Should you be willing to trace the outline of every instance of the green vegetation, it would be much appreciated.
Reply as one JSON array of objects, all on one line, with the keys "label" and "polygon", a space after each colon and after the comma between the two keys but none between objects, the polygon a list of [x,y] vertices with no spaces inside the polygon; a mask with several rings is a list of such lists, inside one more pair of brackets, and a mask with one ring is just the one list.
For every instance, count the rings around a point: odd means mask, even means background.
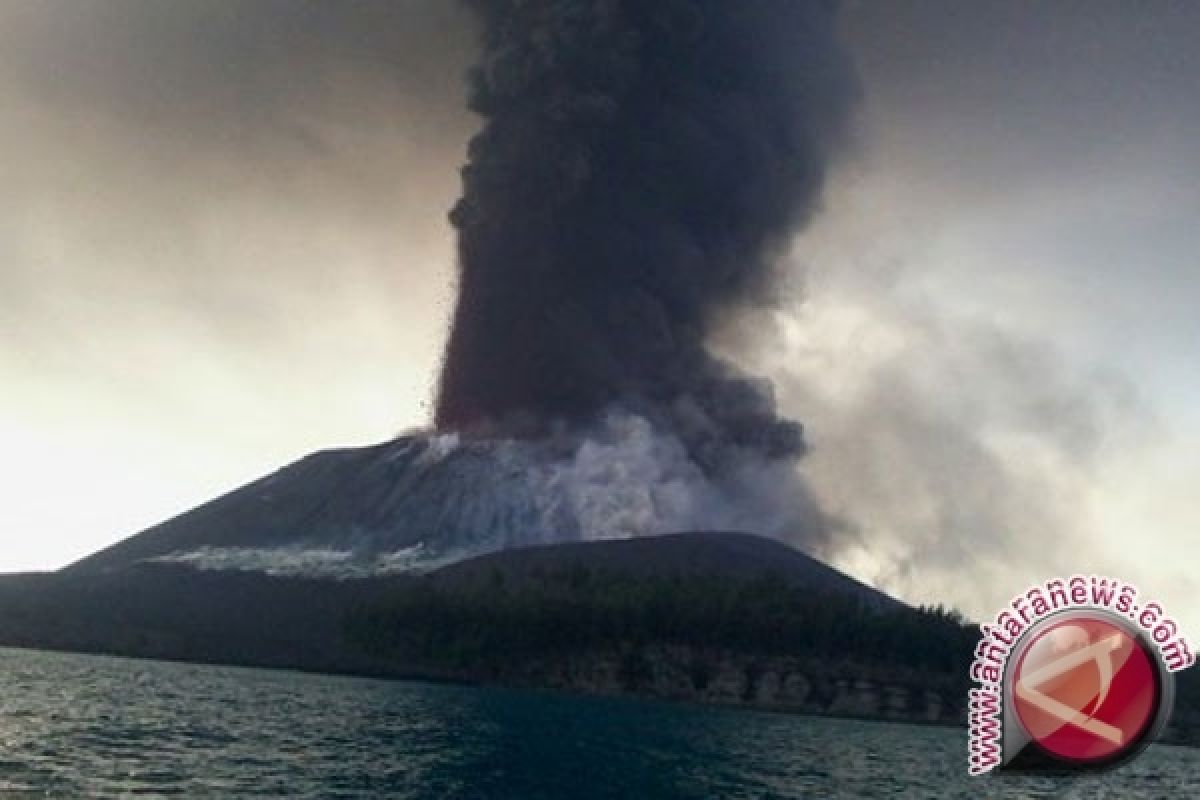
[{"label": "green vegetation", "polygon": [[955,612],[940,608],[877,610],[846,594],[819,594],[780,577],[672,576],[638,577],[574,567],[565,571],[536,574],[533,579],[511,582],[500,571],[464,586],[422,581],[400,587],[380,602],[353,612],[348,628],[352,639],[374,654],[450,669],[503,668],[530,659],[659,644],[772,656],[806,656],[879,664],[891,662],[919,672],[964,675],[978,633]]}]

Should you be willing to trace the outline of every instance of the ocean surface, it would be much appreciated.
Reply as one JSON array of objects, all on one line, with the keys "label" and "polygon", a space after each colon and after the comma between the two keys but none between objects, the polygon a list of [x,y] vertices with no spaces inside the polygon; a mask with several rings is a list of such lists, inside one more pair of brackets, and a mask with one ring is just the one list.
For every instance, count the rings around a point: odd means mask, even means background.
[{"label": "ocean surface", "polygon": [[941,798],[1155,798],[1200,797],[1200,751],[1157,746],[1121,770],[1085,780],[1001,777],[967,778],[963,730],[826,719],[546,692],[483,689],[0,649],[0,796],[77,798],[133,796],[361,798],[634,798]]}]

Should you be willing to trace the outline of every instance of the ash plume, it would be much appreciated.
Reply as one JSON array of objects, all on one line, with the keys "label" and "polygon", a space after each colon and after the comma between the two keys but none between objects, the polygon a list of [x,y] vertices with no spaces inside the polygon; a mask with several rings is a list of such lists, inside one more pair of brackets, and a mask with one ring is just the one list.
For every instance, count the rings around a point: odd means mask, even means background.
[{"label": "ash plume", "polygon": [[481,25],[482,56],[469,75],[469,106],[483,118],[483,127],[470,143],[461,199],[450,214],[459,235],[459,294],[443,367],[435,419],[439,430],[482,430],[520,436],[560,427],[585,430],[616,407],[678,438],[690,459],[710,474],[745,474],[747,458],[769,463],[794,459],[804,451],[801,425],[778,416],[769,382],[751,379],[709,353],[705,342],[716,320],[749,305],[769,303],[776,286],[772,257],[813,213],[828,164],[840,141],[857,91],[853,70],[835,35],[837,4],[793,0],[468,0]]},{"label": "ash plume", "polygon": [[745,531],[792,541],[817,556],[826,553],[830,528],[796,466],[805,446],[800,425],[777,414],[772,385],[709,353],[709,334],[748,308],[772,305],[778,290],[773,258],[814,212],[828,165],[843,135],[858,85],[835,36],[836,5],[808,0],[474,0],[466,4],[480,22],[481,56],[469,76],[469,105],[483,120],[463,172],[463,195],[450,214],[459,236],[459,296],[443,364],[434,431],[421,430],[374,447],[316,454],[99,557],[174,562],[199,568],[342,576],[426,569],[487,551],[565,541],[622,538],[685,531]]}]

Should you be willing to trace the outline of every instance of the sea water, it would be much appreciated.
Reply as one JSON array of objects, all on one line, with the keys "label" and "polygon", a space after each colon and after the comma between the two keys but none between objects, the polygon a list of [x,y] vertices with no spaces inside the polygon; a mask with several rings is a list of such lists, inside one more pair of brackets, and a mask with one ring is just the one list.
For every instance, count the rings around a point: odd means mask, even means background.
[{"label": "sea water", "polygon": [[634,798],[943,798],[1145,798],[1200,797],[1200,750],[1158,746],[1120,770],[1084,780],[1014,777],[968,778],[965,773],[965,730],[829,719],[618,698],[387,681],[0,649],[0,795],[75,798],[132,796],[361,798]]}]

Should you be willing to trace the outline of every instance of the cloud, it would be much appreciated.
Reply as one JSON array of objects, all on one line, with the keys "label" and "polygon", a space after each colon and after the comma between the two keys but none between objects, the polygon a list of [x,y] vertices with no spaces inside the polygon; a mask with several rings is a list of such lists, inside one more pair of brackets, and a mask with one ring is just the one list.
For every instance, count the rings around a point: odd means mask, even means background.
[{"label": "cloud", "polygon": [[791,258],[797,303],[784,313],[730,321],[715,343],[717,350],[774,378],[782,410],[803,420],[813,449],[802,468],[824,509],[845,521],[838,563],[915,601],[951,602],[974,614],[989,614],[1022,586],[1056,572],[1105,571],[1128,577],[1195,619],[1190,581],[1177,566],[1192,557],[1195,505],[1176,477],[1196,460],[1180,443],[1194,440],[1196,393],[1190,381],[1198,283],[1194,278],[1196,187],[1197,61],[1189,41],[1200,27],[1200,15],[1184,4],[899,2],[851,4],[846,25],[866,93],[858,158],[832,175],[825,215],[796,244]]},{"label": "cloud", "polygon": [[462,77],[473,48],[473,30],[455,4],[436,2],[244,2],[163,3],[135,0],[88,4],[51,1],[0,4],[0,171],[5,187],[0,203],[0,419],[19,434],[0,458],[0,481],[22,499],[0,511],[0,539],[14,556],[0,568],[59,565],[321,446],[377,441],[425,420],[451,298],[453,250],[446,214],[459,190],[456,170],[476,121],[463,106]]},{"label": "cloud", "polygon": [[774,379],[782,408],[804,420],[812,447],[802,470],[824,512],[841,521],[842,533],[834,542],[833,560],[879,585],[914,601],[953,602],[975,614],[1042,575],[1113,565],[1106,543],[1096,539],[1095,517],[1104,466],[1158,434],[1154,416],[1127,377],[1110,370],[1084,368],[1065,359],[1049,341],[905,295],[904,280],[894,275],[891,288],[866,291],[835,281],[811,290],[806,303],[726,332],[720,346],[740,353]]},{"label": "cloud", "polygon": [[462,107],[461,78],[472,48],[472,29],[455,4],[425,2],[215,2],[176,4],[123,0],[98,5],[53,1],[0,8],[0,92],[6,97],[0,133],[5,188],[0,210],[0,371],[22,394],[93,395],[80,415],[123,402],[164,416],[192,406],[202,416],[218,391],[234,406],[257,392],[292,429],[312,428],[306,413],[291,415],[298,398],[320,396],[329,407],[380,402],[364,396],[393,392],[388,425],[374,412],[368,426],[328,424],[321,433],[341,441],[368,438],[420,420],[440,348],[453,257],[445,215],[458,189],[455,170],[475,121]]}]

